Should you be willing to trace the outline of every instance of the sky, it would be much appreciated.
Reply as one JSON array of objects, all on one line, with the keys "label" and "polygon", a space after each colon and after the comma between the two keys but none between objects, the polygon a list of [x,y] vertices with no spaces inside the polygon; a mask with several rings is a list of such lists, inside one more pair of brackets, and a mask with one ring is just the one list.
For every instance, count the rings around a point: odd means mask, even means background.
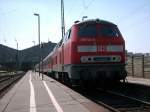
[{"label": "sky", "polygon": [[[97,18],[104,20],[110,21],[118,25],[118,27],[124,38],[126,43],[126,48],[129,52],[140,53],[150,53],[150,27],[149,29],[150,23],[150,0],[64,0],[65,22],[66,30],[70,28],[74,23],[74,21],[79,20],[81,21],[83,16],[87,16],[89,20]],[[19,50],[25,49],[30,47],[34,45],[34,40],[36,46],[38,43],[38,23],[37,25],[38,20],[37,16],[34,16],[34,12],[40,14],[41,38],[41,42],[46,42],[51,41],[57,43],[61,38],[61,16],[60,10],[61,10],[60,6],[61,0],[0,0],[0,44],[2,44],[16,49],[17,47],[16,43],[18,42]]]}]

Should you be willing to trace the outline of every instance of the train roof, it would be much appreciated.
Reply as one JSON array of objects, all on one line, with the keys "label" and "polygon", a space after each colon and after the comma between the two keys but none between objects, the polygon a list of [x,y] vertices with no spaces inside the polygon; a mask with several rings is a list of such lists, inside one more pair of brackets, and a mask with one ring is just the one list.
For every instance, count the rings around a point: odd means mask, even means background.
[{"label": "train roof", "polygon": [[113,23],[105,20],[97,19],[90,19],[88,20],[83,21],[79,22],[81,21],[76,21],[75,24],[80,25],[85,24],[89,24],[87,23],[92,24],[97,23],[106,25],[110,25],[114,26],[115,25],[116,27],[116,24]]}]

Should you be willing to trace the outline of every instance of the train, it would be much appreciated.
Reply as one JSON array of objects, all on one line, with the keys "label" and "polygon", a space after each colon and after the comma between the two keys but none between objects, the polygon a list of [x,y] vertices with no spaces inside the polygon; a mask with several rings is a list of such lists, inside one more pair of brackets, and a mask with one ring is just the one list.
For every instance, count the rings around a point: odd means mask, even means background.
[{"label": "train", "polygon": [[125,41],[123,37],[116,24],[113,23],[105,20],[97,19],[91,19],[87,20],[81,21],[76,21],[68,31],[66,32],[64,36],[49,55],[38,64],[35,66],[36,71],[39,71],[39,65],[43,72],[48,74],[52,77],[59,80],[63,81],[67,83],[71,83],[73,85],[78,85],[82,84],[87,85],[96,85],[105,84],[109,82],[117,82],[125,79],[127,75],[125,67]]}]

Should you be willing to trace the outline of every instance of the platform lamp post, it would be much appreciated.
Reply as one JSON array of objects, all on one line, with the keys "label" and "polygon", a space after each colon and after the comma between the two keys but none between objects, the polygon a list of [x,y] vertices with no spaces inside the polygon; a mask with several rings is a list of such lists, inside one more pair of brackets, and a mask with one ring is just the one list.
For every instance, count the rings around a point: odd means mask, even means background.
[{"label": "platform lamp post", "polygon": [[[42,81],[44,79],[43,72],[43,55],[41,57],[42,59],[42,64],[41,62],[42,66]],[[41,41],[41,49],[42,55],[44,52],[43,51],[44,45],[43,41],[42,43]]]},{"label": "platform lamp post", "polygon": [[[35,71],[35,67],[34,69],[35,65],[35,61],[36,60],[32,59],[32,71]],[[33,50],[35,46],[35,41],[34,40],[32,41],[33,45]]]},{"label": "platform lamp post", "polygon": [[38,34],[39,46],[39,77],[40,75],[40,68],[41,56],[41,52],[40,48],[41,50],[40,45],[40,15],[37,13],[33,13],[35,14],[33,15],[38,17]]}]

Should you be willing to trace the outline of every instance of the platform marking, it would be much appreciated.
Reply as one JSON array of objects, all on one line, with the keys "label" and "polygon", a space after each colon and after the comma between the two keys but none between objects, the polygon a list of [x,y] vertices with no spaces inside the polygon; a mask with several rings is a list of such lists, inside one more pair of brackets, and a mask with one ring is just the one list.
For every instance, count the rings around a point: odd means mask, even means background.
[{"label": "platform marking", "polygon": [[32,79],[31,75],[31,71],[30,73],[30,77],[29,81],[30,85],[30,112],[36,112],[36,108],[35,97],[34,87],[31,80]]},{"label": "platform marking", "polygon": [[52,92],[51,91],[48,87],[45,81],[43,81],[45,87],[49,95],[50,99],[51,99],[53,104],[57,111],[58,112],[63,112],[62,108],[60,106],[56,100]]}]

